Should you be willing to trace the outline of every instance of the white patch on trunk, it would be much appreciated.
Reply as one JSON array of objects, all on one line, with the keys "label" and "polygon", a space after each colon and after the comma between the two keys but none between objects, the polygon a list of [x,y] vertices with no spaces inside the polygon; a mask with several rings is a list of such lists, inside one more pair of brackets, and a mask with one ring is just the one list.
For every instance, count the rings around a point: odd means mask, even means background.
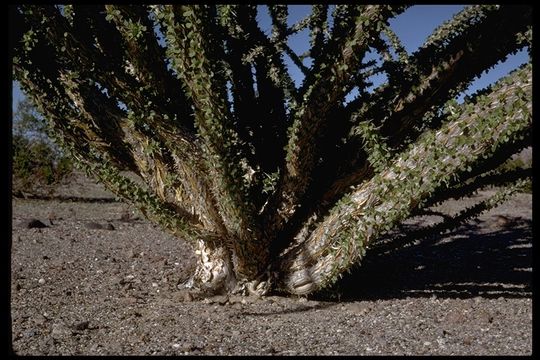
[{"label": "white patch on trunk", "polygon": [[236,287],[236,280],[228,252],[224,247],[211,248],[202,240],[198,240],[197,244],[197,248],[195,252],[198,258],[195,274],[183,285],[187,288],[199,290],[206,292],[217,293],[222,293],[229,292]]}]

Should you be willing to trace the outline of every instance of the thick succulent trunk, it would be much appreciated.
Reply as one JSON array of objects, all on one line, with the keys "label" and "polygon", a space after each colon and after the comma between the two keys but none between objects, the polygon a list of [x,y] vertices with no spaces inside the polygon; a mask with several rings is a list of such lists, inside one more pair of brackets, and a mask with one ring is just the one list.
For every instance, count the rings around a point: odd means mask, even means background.
[{"label": "thick succulent trunk", "polygon": [[260,296],[268,294],[272,289],[272,279],[267,272],[252,278],[247,278],[242,274],[238,273],[235,263],[245,261],[242,259],[238,259],[238,255],[234,254],[227,247],[223,245],[223,241],[216,241],[213,239],[208,241],[198,240],[195,247],[196,265],[194,273],[183,285],[185,288],[199,292],[207,295],[228,294],[232,294],[253,295]]},{"label": "thick succulent trunk", "polygon": [[237,282],[232,263],[230,253],[227,248],[219,244],[202,240],[198,240],[197,243],[195,253],[197,260],[195,272],[184,285],[186,288],[201,291],[205,293],[213,294],[234,292],[237,288]]},{"label": "thick succulent trunk", "polygon": [[478,158],[489,155],[497,148],[530,128],[532,119],[531,113],[532,103],[526,100],[530,98],[532,89],[532,74],[530,65],[511,75],[490,93],[479,98],[474,106],[465,107],[455,116],[455,120],[447,122],[439,130],[427,132],[416,144],[396,158],[389,167],[345,196],[315,228],[282,254],[283,260],[280,265],[278,286],[289,293],[306,294],[334,283],[341,274],[364,256],[367,248],[376,238],[399,222],[406,219],[417,206],[460,171],[464,172]]}]

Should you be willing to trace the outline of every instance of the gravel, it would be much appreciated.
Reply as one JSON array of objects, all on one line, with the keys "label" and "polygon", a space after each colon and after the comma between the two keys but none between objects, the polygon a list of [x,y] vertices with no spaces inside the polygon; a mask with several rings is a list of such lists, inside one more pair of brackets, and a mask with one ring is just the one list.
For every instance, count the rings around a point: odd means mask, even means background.
[{"label": "gravel", "polygon": [[[309,298],[272,296],[260,298],[233,296],[202,298],[176,287],[189,276],[194,266],[193,251],[188,244],[165,233],[120,202],[81,202],[13,199],[11,289],[12,346],[15,353],[21,355],[397,355],[531,355],[532,351],[532,216],[531,194],[517,194],[508,202],[455,231],[417,243],[384,251],[373,249],[369,251],[361,266],[343,279],[333,290]],[[52,219],[52,225],[44,228],[31,228],[16,225],[32,219]],[[112,196],[94,184],[94,197]],[[78,183],[71,188],[80,191],[84,184]],[[483,192],[474,201],[491,193]],[[87,227],[92,222],[101,227]]]}]

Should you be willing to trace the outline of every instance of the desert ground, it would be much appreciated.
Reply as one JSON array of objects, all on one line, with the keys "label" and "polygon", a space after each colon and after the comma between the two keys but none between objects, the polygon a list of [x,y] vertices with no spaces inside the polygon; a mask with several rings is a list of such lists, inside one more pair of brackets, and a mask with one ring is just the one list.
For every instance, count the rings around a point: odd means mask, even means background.
[{"label": "desert ground", "polygon": [[[455,230],[420,241],[403,244],[397,242],[369,250],[361,265],[331,290],[308,297],[285,297],[275,295],[261,298],[234,296],[196,297],[180,287],[194,268],[193,252],[188,244],[160,230],[99,185],[79,175],[60,187],[51,197],[12,197],[11,297],[12,349],[18,355],[373,355],[532,355],[532,194],[516,194],[509,201]],[[476,202],[495,191],[487,190],[470,199],[445,205],[448,212]],[[411,222],[403,226],[414,227],[418,223]]]}]

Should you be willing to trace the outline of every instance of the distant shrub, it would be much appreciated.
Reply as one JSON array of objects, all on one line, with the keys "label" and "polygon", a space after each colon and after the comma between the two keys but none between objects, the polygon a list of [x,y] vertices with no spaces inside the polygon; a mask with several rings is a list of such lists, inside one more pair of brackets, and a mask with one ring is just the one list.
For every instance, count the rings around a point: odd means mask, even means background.
[{"label": "distant shrub", "polygon": [[22,191],[26,193],[34,193],[53,190],[56,185],[73,171],[73,164],[55,145],[47,135],[45,122],[35,111],[31,103],[27,100],[23,100],[18,105],[17,110],[14,115],[12,146],[12,177],[13,192],[18,194]]},{"label": "distant shrub", "polygon": [[[532,163],[531,159],[527,159],[519,156],[515,156],[502,163],[498,169],[499,172],[513,171],[514,170],[532,168]],[[528,181],[522,191],[526,193],[532,193],[532,181]]]}]

